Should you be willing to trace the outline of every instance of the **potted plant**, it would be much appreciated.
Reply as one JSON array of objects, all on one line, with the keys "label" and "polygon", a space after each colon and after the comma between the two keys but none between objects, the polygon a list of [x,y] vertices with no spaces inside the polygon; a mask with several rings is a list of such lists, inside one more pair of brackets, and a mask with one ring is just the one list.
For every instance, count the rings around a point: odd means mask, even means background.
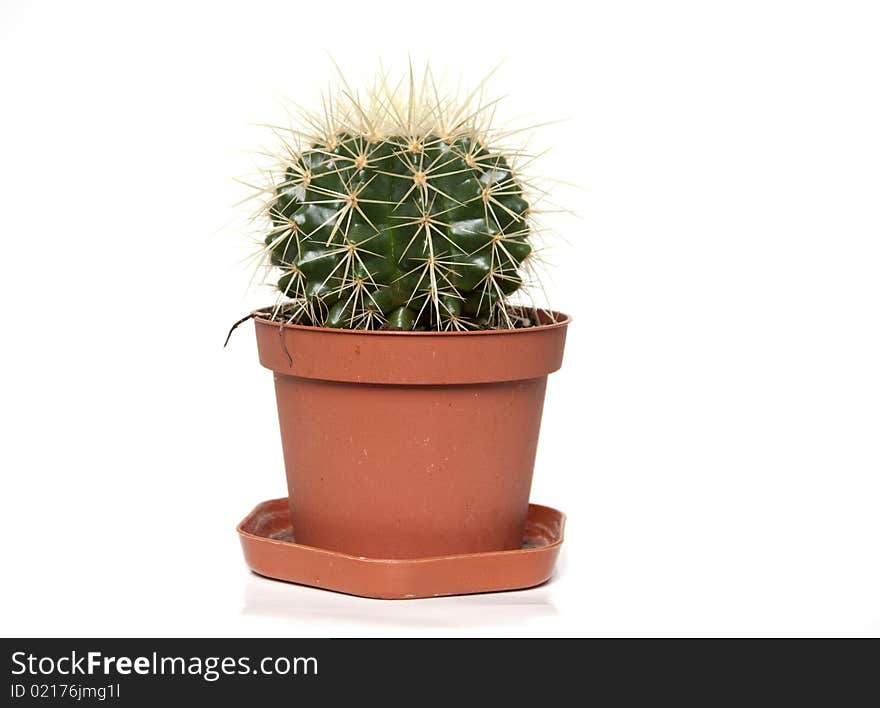
[{"label": "potted plant", "polygon": [[393,87],[382,79],[363,99],[346,87],[337,100],[326,100],[321,114],[304,114],[304,131],[292,130],[283,143],[277,171],[266,190],[264,254],[280,295],[276,305],[254,312],[260,362],[274,373],[292,523],[297,544],[366,558],[409,559],[514,550],[522,546],[547,375],[561,366],[568,316],[514,302],[532,272],[534,226],[529,188],[517,168],[523,152],[504,145],[504,137],[488,125],[494,105],[442,96],[429,76],[421,88],[411,79]]}]

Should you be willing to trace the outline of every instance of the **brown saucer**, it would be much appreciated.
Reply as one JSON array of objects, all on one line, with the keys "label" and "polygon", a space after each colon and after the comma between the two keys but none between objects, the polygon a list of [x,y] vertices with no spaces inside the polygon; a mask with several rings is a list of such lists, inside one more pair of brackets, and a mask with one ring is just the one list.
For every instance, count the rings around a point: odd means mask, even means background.
[{"label": "brown saucer", "polygon": [[565,517],[560,511],[530,503],[522,549],[413,559],[380,559],[360,557],[295,543],[287,498],[261,502],[237,527],[247,564],[256,573],[276,579],[366,597],[386,599],[408,599],[521,589],[539,585],[550,578],[563,540]]}]

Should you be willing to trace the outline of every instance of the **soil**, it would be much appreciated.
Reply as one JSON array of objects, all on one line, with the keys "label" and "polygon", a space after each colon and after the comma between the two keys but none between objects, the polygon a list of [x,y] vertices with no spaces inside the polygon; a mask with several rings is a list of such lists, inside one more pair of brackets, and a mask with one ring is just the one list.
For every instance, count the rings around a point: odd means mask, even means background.
[{"label": "soil", "polygon": [[[540,322],[535,310],[531,308],[517,307],[513,306],[508,309],[508,315],[515,330],[537,326],[544,323]],[[266,319],[276,322],[290,324],[302,324],[294,321],[288,313],[288,309],[283,306],[276,311],[276,307],[268,307],[258,311],[254,314]],[[479,326],[467,331],[484,331],[494,329],[510,329],[508,328],[498,328],[487,326]],[[375,331],[404,331],[397,328],[384,326]],[[421,332],[432,331],[425,328],[417,328],[411,331]],[[249,317],[235,324],[233,329],[242,322],[251,318]]]}]

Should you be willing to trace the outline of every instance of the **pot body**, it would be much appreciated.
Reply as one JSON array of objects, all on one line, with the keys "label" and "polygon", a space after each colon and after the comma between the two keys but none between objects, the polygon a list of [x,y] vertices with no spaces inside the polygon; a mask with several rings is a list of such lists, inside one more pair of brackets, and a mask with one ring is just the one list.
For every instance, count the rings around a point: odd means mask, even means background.
[{"label": "pot body", "polygon": [[464,333],[365,332],[284,325],[256,318],[261,363],[274,371],[276,391],[291,511],[298,543],[371,558],[413,558],[516,549],[522,544],[547,376],[561,364],[567,318],[556,314],[557,322],[519,330]]}]

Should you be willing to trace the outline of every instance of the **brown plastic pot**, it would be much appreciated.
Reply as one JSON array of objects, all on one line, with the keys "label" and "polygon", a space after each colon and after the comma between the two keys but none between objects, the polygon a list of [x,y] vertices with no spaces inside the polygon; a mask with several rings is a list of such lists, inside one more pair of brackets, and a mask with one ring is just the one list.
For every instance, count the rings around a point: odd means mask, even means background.
[{"label": "brown plastic pot", "polygon": [[561,366],[568,318],[557,313],[542,313],[545,324],[529,328],[458,333],[359,331],[285,325],[255,315],[260,362],[274,373],[291,512],[298,543],[357,556],[396,559],[479,553],[521,548],[547,377]]}]

